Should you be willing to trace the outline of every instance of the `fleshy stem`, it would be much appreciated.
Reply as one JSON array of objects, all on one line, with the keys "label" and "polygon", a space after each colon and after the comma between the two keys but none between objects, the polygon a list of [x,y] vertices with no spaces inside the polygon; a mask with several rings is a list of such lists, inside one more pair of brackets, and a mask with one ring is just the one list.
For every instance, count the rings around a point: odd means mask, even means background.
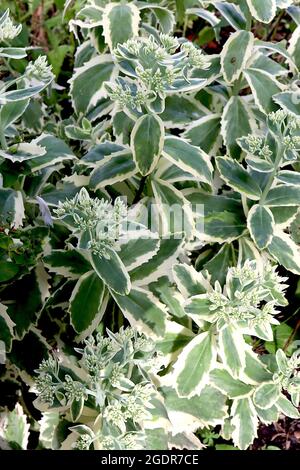
[{"label": "fleshy stem", "polygon": [[3,150],[7,150],[8,147],[7,144],[3,128],[2,128],[0,124],[0,143]]},{"label": "fleshy stem", "polygon": [[246,18],[246,29],[247,31],[251,31],[252,27],[252,15],[248,6],[246,2],[244,2],[244,14]]},{"label": "fleshy stem", "polygon": [[133,203],[133,204],[138,203],[142,195],[144,188],[146,182],[147,176],[143,176],[140,181],[140,184],[137,192],[134,198]]},{"label": "fleshy stem", "polygon": [[280,145],[276,159],[274,163],[274,168],[269,178],[266,186],[262,194],[259,205],[263,205],[264,204],[268,194],[271,188],[274,181],[274,179],[280,166],[283,156],[284,151],[284,147],[281,143]]},{"label": "fleshy stem", "polygon": [[242,73],[238,79],[237,79],[233,85],[232,92],[232,96],[238,96],[241,90],[241,87],[243,79]]}]

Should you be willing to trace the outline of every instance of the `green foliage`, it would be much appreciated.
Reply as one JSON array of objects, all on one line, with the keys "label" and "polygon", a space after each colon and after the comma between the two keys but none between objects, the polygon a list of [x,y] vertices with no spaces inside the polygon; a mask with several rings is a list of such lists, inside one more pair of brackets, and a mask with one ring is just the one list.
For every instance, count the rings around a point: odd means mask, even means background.
[{"label": "green foliage", "polygon": [[[55,449],[199,449],[205,446],[246,449],[252,445],[260,425],[276,422],[281,414],[298,420],[300,391],[295,302],[300,265],[299,232],[300,178],[299,174],[300,118],[298,77],[300,64],[300,9],[293,0],[193,1],[79,1],[15,2],[3,1],[0,13],[0,392],[12,379],[20,400],[0,410],[1,438],[9,447],[27,449],[30,429],[39,430],[39,446]],[[33,395],[24,397],[24,382],[39,396],[34,403],[43,414],[39,423],[24,406]],[[277,42],[277,29],[287,17],[293,34],[284,41]]]}]

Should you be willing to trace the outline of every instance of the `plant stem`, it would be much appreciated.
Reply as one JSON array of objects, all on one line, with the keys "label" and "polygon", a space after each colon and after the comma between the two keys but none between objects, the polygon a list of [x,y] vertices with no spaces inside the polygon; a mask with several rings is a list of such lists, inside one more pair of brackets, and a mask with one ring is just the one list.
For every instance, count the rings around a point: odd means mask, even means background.
[{"label": "plant stem", "polygon": [[8,147],[7,144],[3,128],[0,125],[0,143],[3,150],[7,150]]},{"label": "plant stem", "polygon": [[148,176],[143,176],[141,179],[139,187],[137,192],[135,196],[132,204],[136,204],[140,199],[143,192],[147,177]]},{"label": "plant stem", "polygon": [[245,9],[244,13],[246,18],[246,29],[247,31],[251,31],[252,27],[252,15],[248,6],[246,2],[244,7]]},{"label": "plant stem", "polygon": [[185,12],[184,1],[182,0],[176,0],[176,8],[177,18],[179,23],[183,23],[185,18]]},{"label": "plant stem", "polygon": [[262,196],[260,200],[260,205],[263,205],[271,188],[274,181],[274,179],[280,166],[283,156],[283,147],[281,144],[279,150],[278,148],[278,153],[274,164],[274,168],[269,178],[266,186],[262,194]]},{"label": "plant stem", "polygon": [[277,31],[278,26],[279,26],[281,21],[285,14],[285,12],[283,9],[280,14],[278,16],[276,20],[268,34],[266,38],[266,41],[273,41],[275,38]]},{"label": "plant stem", "polygon": [[232,91],[232,96],[238,96],[240,91],[241,91],[241,87],[243,79],[243,78],[242,74],[236,81],[233,86]]},{"label": "plant stem", "polygon": [[188,24],[188,16],[186,16],[184,21],[183,30],[183,36],[185,39],[187,30]]},{"label": "plant stem", "polygon": [[299,320],[296,325],[292,333],[286,342],[283,348],[283,349],[285,352],[293,341],[300,327],[300,320]]},{"label": "plant stem", "polygon": [[244,195],[242,195],[242,204],[245,216],[247,217],[249,213],[249,209],[247,205],[247,197]]}]

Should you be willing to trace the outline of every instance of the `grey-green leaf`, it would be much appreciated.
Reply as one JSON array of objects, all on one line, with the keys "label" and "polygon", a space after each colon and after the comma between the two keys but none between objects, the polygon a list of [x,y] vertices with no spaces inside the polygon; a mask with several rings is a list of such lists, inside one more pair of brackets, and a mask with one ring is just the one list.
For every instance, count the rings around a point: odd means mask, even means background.
[{"label": "grey-green leaf", "polygon": [[140,172],[144,176],[150,174],[155,168],[163,148],[164,142],[164,125],[159,116],[152,114],[151,115],[147,114],[138,119],[133,129],[131,136],[131,148],[133,153],[133,157]]},{"label": "grey-green leaf", "polygon": [[221,56],[221,67],[225,80],[229,85],[236,81],[239,77],[242,71],[245,67],[247,61],[251,55],[252,50],[254,42],[254,37],[252,33],[247,31],[237,31],[230,36],[225,45],[222,51]]},{"label": "grey-green leaf", "polygon": [[274,102],[273,97],[277,94],[281,92],[283,87],[273,76],[266,72],[258,69],[250,68],[244,71],[245,76],[251,88],[255,102],[261,112],[267,114],[278,110],[279,106]]},{"label": "grey-green leaf", "polygon": [[149,335],[156,338],[163,338],[165,333],[167,313],[164,305],[159,302],[151,293],[139,288],[132,288],[129,294],[125,296],[123,296],[112,293],[121,310],[132,326],[134,326],[145,334]]},{"label": "grey-green leaf", "polygon": [[248,6],[249,8],[251,13],[256,20],[265,23],[270,23],[274,17],[276,13],[276,0],[247,0]]},{"label": "grey-green leaf", "polygon": [[197,177],[201,181],[211,184],[213,168],[208,155],[202,150],[192,145],[180,138],[172,136],[168,136],[165,140],[163,151],[163,155],[174,164],[181,168],[183,170],[188,172]]},{"label": "grey-green leaf", "polygon": [[272,382],[270,383],[264,383],[259,386],[256,390],[253,398],[254,404],[258,407],[262,409],[267,409],[273,406],[277,401],[280,395],[281,390],[281,386]]},{"label": "grey-green leaf", "polygon": [[265,200],[265,204],[272,207],[277,206],[295,206],[299,205],[300,197],[300,186],[288,185],[280,185],[270,190]]},{"label": "grey-green leaf", "polygon": [[225,157],[218,157],[216,160],[218,168],[222,178],[232,187],[238,191],[243,193],[250,199],[256,200],[260,199],[261,195],[261,190],[255,180],[245,169],[242,165],[232,159]]},{"label": "grey-green leaf", "polygon": [[271,243],[273,236],[275,223],[273,215],[269,208],[261,205],[255,205],[250,209],[248,216],[248,228],[250,232],[252,238],[259,249],[263,250]]},{"label": "grey-green leaf", "polygon": [[92,264],[94,269],[98,275],[107,285],[111,289],[115,292],[121,295],[125,295],[129,293],[131,286],[130,278],[128,274],[124,265],[118,255],[115,251],[109,248],[105,248],[106,253],[105,256],[99,256],[98,254],[92,253],[91,258]]},{"label": "grey-green leaf", "polygon": [[105,289],[103,282],[97,274],[93,272],[88,272],[79,279],[72,293],[69,309],[71,316],[71,321],[74,328],[77,333],[81,333],[89,328],[99,313],[103,299]]},{"label": "grey-green leaf", "polygon": [[215,364],[216,356],[216,349],[214,343],[213,336],[208,332],[204,332],[195,337],[182,351],[177,360],[174,366],[174,377],[176,380],[176,389],[179,396],[189,398],[193,396],[198,395],[208,382],[208,374]]}]

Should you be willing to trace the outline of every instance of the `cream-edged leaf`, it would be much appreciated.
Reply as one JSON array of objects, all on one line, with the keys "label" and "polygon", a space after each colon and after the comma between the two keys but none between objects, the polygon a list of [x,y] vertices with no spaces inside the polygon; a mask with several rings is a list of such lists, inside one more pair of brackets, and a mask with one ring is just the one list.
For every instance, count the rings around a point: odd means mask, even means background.
[{"label": "cream-edged leaf", "polygon": [[161,339],[164,337],[166,329],[166,322],[168,315],[165,307],[159,300],[155,298],[153,294],[141,288],[133,287],[128,295],[124,296],[116,294],[112,292],[113,296],[124,315],[133,327],[137,328],[140,332],[150,336],[156,339]]},{"label": "cream-edged leaf", "polygon": [[133,154],[133,158],[141,174],[145,176],[153,172],[163,149],[165,134],[163,122],[159,116],[152,114],[146,114],[138,119],[134,126],[131,135],[131,147]]},{"label": "cream-edged leaf", "polygon": [[121,295],[127,295],[131,289],[131,285],[130,278],[124,265],[121,260],[119,256],[112,248],[106,247],[104,256],[99,256],[98,254],[94,253],[91,254],[91,262],[94,269],[100,278],[104,281],[107,286],[115,292]]},{"label": "cream-edged leaf", "polygon": [[247,0],[247,3],[249,8],[252,15],[256,20],[267,24],[271,22],[276,14],[276,0]]},{"label": "cream-edged leaf", "polygon": [[80,277],[75,286],[70,299],[69,310],[71,317],[71,322],[73,327],[77,333],[81,333],[86,330],[94,321],[100,310],[103,299],[105,289],[103,281],[99,277],[93,270]]},{"label": "cream-edged leaf", "polygon": [[247,222],[248,228],[252,238],[259,249],[262,250],[266,248],[270,244],[272,240],[274,231],[275,223],[273,215],[269,208],[261,205],[254,205],[249,212]]},{"label": "cream-edged leaf", "polygon": [[282,393],[275,404],[276,408],[282,413],[286,416],[291,418],[294,419],[298,419],[300,418],[300,414],[298,410]]},{"label": "cream-edged leaf", "polygon": [[117,70],[113,62],[111,54],[103,54],[103,55],[92,58],[82,66],[75,69],[75,72],[69,82],[70,84],[70,91],[73,107],[77,114],[85,113],[101,99],[106,96],[106,92],[104,84],[107,81],[111,81],[117,76]]},{"label": "cream-edged leaf", "polygon": [[296,89],[295,91],[285,91],[274,95],[273,98],[274,102],[276,103],[290,114],[294,115],[295,117],[299,117],[300,111],[300,106],[299,93]]},{"label": "cream-edged leaf", "polygon": [[144,286],[148,285],[163,276],[167,276],[171,281],[173,276],[172,267],[176,261],[181,252],[184,241],[182,237],[182,233],[177,234],[170,234],[165,238],[161,239],[159,248],[155,255],[144,264],[136,267],[130,271],[130,276],[134,285]]},{"label": "cream-edged leaf", "polygon": [[251,88],[255,102],[258,108],[262,113],[267,114],[278,110],[278,105],[274,102],[273,97],[277,94],[283,91],[284,86],[271,75],[267,72],[262,70],[251,68],[249,68],[244,71],[244,74]]},{"label": "cream-edged leaf", "polygon": [[173,374],[177,392],[180,397],[185,397],[190,398],[199,394],[204,387],[209,383],[209,372],[215,366],[217,352],[213,336],[207,331],[196,336],[188,345],[184,347],[175,364]]},{"label": "cream-edged leaf", "polygon": [[297,68],[298,70],[300,66],[300,26],[297,26],[297,27],[293,33],[291,38],[289,44],[288,52],[292,57]]},{"label": "cream-edged leaf", "polygon": [[[194,432],[200,428],[222,424],[227,415],[226,396],[214,387],[210,386],[206,386],[199,395],[189,398],[180,398],[171,384],[168,384],[160,389],[164,397],[169,418],[177,432],[185,432],[183,431]],[[171,381],[173,376],[166,376],[165,383]]]},{"label": "cream-edged leaf", "polygon": [[218,2],[214,2],[214,5],[228,23],[236,30],[242,30],[246,29],[246,19],[244,15],[239,6],[233,3],[217,1]]},{"label": "cream-edged leaf", "polygon": [[256,389],[253,397],[253,401],[256,407],[263,409],[268,409],[272,407],[278,400],[281,392],[281,384],[276,384],[272,382],[269,383],[263,383]]},{"label": "cream-edged leaf", "polygon": [[212,155],[216,153],[221,145],[222,138],[221,138],[220,134],[221,116],[218,114],[210,114],[206,115],[195,121],[187,127],[182,136],[185,139],[194,146],[198,147],[208,154],[208,155]]},{"label": "cream-edged leaf", "polygon": [[226,394],[230,399],[235,399],[250,396],[253,390],[253,386],[247,384],[240,380],[233,378],[225,368],[219,366],[219,367],[210,372],[210,378],[212,385],[219,389],[221,392]]},{"label": "cream-edged leaf", "polygon": [[234,401],[232,406],[231,413],[233,417],[230,423],[234,426],[234,430],[232,436],[234,444],[241,450],[245,450],[251,445],[253,441],[257,436],[258,418],[253,404],[250,398],[245,398]]},{"label": "cream-edged leaf", "polygon": [[191,239],[194,231],[194,220],[191,206],[179,190],[172,185],[161,180],[152,180],[152,187],[154,194],[158,212],[159,212],[161,225],[161,230],[163,237],[168,237],[170,233],[176,235],[182,233],[181,238]]},{"label": "cream-edged leaf", "polygon": [[290,236],[281,230],[277,228],[274,233],[272,241],[268,248],[269,253],[276,259],[278,263],[282,264],[287,270],[292,272],[300,276],[300,249],[298,245],[292,240]]},{"label": "cream-edged leaf", "polygon": [[283,184],[273,188],[269,191],[267,196],[265,200],[265,204],[270,207],[278,206],[279,207],[298,206],[300,199],[300,186]]},{"label": "cream-edged leaf", "polygon": [[234,83],[239,77],[241,73],[245,67],[248,60],[251,55],[253,47],[254,41],[254,37],[252,33],[247,31],[237,31],[230,36],[225,45],[221,53],[221,67],[225,81],[229,84]]},{"label": "cream-edged leaf", "polygon": [[191,330],[173,321],[166,320],[166,329],[165,334],[163,338],[157,342],[157,349],[163,354],[164,358],[164,363],[167,365],[174,361],[178,356],[183,348],[189,343],[194,336]]},{"label": "cream-edged leaf", "polygon": [[138,7],[132,3],[120,3],[112,2],[106,4],[103,13],[102,23],[103,25],[103,32],[105,39],[105,41],[109,46],[112,51],[118,44],[125,42],[129,39],[138,36],[139,30],[140,15]]},{"label": "cream-edged leaf", "polygon": [[259,200],[262,194],[261,190],[256,181],[246,170],[242,165],[230,158],[226,157],[218,157],[216,160],[217,166],[221,176],[227,184],[238,191],[243,193],[250,199],[255,200]]},{"label": "cream-edged leaf", "polygon": [[29,430],[30,426],[27,421],[27,417],[21,405],[17,403],[14,410],[1,413],[0,418],[1,419],[0,436],[5,439],[6,442],[13,444],[17,444],[22,450],[26,450],[27,448],[29,437]]},{"label": "cream-edged leaf", "polygon": [[131,177],[137,173],[137,169],[130,150],[125,149],[119,152],[116,152],[103,158],[92,172],[90,176],[90,184],[91,188],[96,189],[104,188],[106,186],[121,182]]},{"label": "cream-edged leaf", "polygon": [[118,253],[120,258],[125,266],[129,272],[141,266],[146,263],[154,257],[157,253],[159,249],[160,245],[160,241],[157,234],[145,229],[146,230],[132,231],[128,230],[123,238],[121,236],[120,243],[120,249]]},{"label": "cream-edged leaf", "polygon": [[243,336],[241,331],[235,326],[230,325],[223,328],[219,333],[219,353],[222,359],[225,368],[231,373],[234,378],[238,378],[244,369],[245,367],[245,344]]},{"label": "cream-edged leaf", "polygon": [[163,155],[174,164],[183,170],[188,172],[197,177],[201,181],[211,184],[212,178],[213,168],[208,155],[204,151],[197,147],[192,145],[180,138],[172,136],[165,138],[163,151]]},{"label": "cream-edged leaf", "polygon": [[241,155],[241,149],[238,143],[238,139],[246,135],[253,133],[256,129],[255,119],[250,107],[246,103],[241,96],[232,96],[229,100],[224,109],[221,122],[221,133],[230,156],[234,158],[239,159]]},{"label": "cream-edged leaf", "polygon": [[193,296],[193,295],[204,294],[211,289],[210,283],[204,278],[203,274],[199,273],[194,267],[186,264],[175,264],[173,267],[173,274],[177,287],[180,291],[182,295],[186,298]]},{"label": "cream-edged leaf", "polygon": [[7,307],[0,303],[0,358],[2,362],[4,358],[3,355],[10,351],[12,346],[12,342],[14,338],[14,333],[13,328],[15,324],[11,319],[7,313]]}]

